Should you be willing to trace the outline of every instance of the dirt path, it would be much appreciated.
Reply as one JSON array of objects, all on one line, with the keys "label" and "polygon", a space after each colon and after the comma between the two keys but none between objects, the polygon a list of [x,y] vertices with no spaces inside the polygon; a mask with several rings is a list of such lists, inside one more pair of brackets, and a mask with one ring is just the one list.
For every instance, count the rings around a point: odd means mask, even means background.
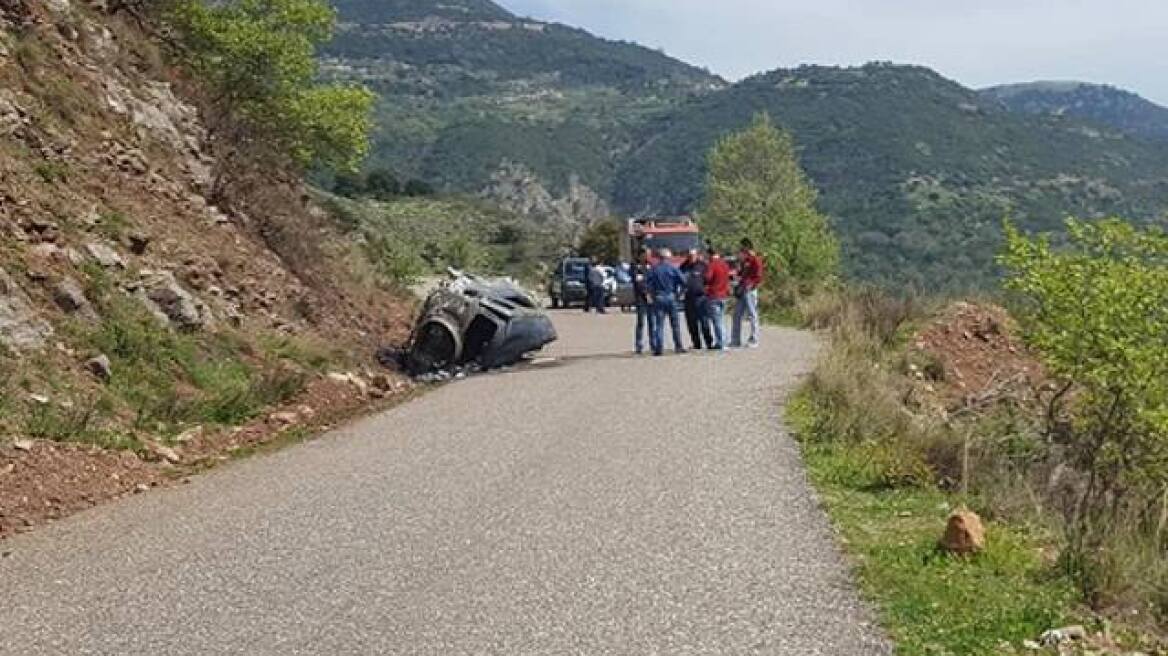
[{"label": "dirt path", "polygon": [[560,360],[531,369],[471,378],[302,446],[213,472],[185,486],[128,499],[1,544],[0,654],[801,654],[885,654],[886,647],[858,600],[803,475],[796,448],[780,428],[779,398],[809,366],[816,344],[804,332],[769,330],[759,351],[657,358],[627,357],[631,321],[627,316],[588,317],[566,312],[556,316],[562,339],[552,351]]}]

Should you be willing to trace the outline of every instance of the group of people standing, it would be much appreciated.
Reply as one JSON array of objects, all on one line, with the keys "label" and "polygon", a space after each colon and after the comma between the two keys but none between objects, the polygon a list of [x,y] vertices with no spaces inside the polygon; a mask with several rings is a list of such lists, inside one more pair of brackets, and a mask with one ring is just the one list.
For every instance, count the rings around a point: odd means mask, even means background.
[{"label": "group of people standing", "polygon": [[[763,281],[764,264],[749,239],[742,239],[736,270],[732,269],[717,248],[711,246],[705,252],[690,250],[680,268],[672,263],[673,253],[668,249],[663,249],[655,255],[646,249],[641,252],[632,272],[637,318],[634,341],[635,351],[639,354],[644,352],[646,334],[652,354],[659,356],[664,353],[665,323],[669,321],[674,349],[678,354],[687,352],[682,340],[680,314],[684,314],[693,350],[705,349],[718,351],[742,347],[742,322],[748,317],[751,331],[747,347],[758,347],[759,341],[758,291]],[[728,301],[732,294],[736,297],[729,345],[725,339],[725,314]]]}]

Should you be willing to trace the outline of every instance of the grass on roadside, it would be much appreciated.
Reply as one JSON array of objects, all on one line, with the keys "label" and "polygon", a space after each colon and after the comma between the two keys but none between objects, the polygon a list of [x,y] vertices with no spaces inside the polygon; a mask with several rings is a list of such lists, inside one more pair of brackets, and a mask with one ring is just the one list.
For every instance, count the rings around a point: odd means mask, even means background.
[{"label": "grass on roadside", "polygon": [[1044,562],[1040,551],[1045,542],[1040,531],[989,522],[986,552],[971,558],[950,557],[935,550],[949,513],[960,499],[933,487],[891,487],[861,448],[815,433],[821,406],[805,391],[788,404],[788,420],[800,439],[808,471],[853,563],[863,592],[878,608],[882,622],[902,656],[963,656],[1022,652],[1022,641],[1036,639],[1042,632],[1074,621],[1075,590],[1071,581]]}]

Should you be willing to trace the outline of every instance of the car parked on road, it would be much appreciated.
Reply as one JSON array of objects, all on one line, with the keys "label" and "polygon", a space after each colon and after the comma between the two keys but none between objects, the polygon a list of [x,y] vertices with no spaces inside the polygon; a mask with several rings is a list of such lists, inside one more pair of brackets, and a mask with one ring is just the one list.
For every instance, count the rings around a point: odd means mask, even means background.
[{"label": "car parked on road", "polygon": [[570,307],[574,304],[583,304],[586,300],[586,290],[585,279],[589,262],[586,258],[574,257],[567,257],[560,260],[553,270],[549,279],[547,292],[553,308]]}]

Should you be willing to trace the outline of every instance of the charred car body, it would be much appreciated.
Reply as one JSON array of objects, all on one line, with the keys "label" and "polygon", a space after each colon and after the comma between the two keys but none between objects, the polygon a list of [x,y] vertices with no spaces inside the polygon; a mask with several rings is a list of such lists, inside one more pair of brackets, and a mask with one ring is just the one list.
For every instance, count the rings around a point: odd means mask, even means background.
[{"label": "charred car body", "polygon": [[530,294],[508,279],[486,279],[451,270],[451,280],[444,283],[427,297],[404,355],[404,364],[409,373],[416,376],[468,365],[489,369],[516,363],[528,354],[539,350],[558,337],[549,318]]}]

